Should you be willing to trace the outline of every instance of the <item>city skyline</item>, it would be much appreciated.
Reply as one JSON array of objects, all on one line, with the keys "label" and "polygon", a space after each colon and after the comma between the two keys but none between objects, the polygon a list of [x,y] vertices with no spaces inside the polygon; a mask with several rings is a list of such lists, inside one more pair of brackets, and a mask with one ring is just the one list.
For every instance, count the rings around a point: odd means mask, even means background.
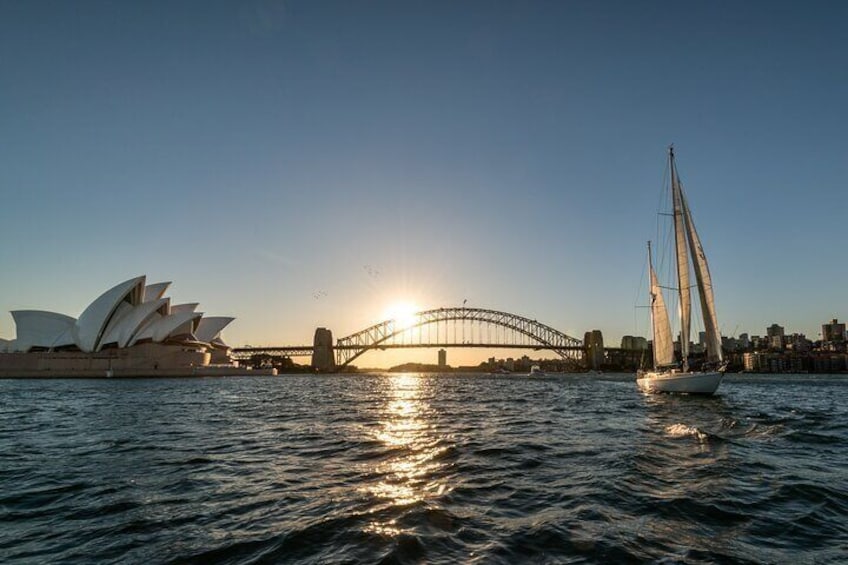
[{"label": "city skyline", "polygon": [[[400,302],[423,309],[462,305],[503,310],[536,319],[575,337],[599,328],[610,346],[625,336],[649,334],[639,283],[645,264],[644,242],[654,236],[667,145],[675,143],[680,171],[710,260],[723,335],[758,334],[774,322],[813,339],[827,320],[848,318],[843,290],[848,264],[841,257],[848,147],[844,134],[848,75],[841,60],[848,41],[841,29],[848,7],[840,2],[721,2],[705,5],[605,3],[324,3],[259,1],[235,4],[2,3],[0,10],[0,48],[5,54],[0,99],[3,119],[0,226],[0,337],[15,337],[10,310],[39,307],[77,316],[105,282],[138,276],[174,281],[173,300],[198,300],[209,314],[237,317],[224,336],[231,345],[310,344],[315,327],[328,326],[338,338],[380,321]],[[372,363],[394,364],[387,352]]]}]

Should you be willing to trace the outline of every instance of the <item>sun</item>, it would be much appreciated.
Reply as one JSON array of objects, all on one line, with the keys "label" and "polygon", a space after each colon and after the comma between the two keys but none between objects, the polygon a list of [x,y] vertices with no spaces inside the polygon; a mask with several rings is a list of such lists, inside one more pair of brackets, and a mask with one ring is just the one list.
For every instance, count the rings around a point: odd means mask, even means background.
[{"label": "sun", "polygon": [[418,306],[410,302],[398,302],[389,306],[385,311],[385,319],[390,320],[395,320],[395,329],[406,329],[416,325],[419,322],[417,314],[419,310]]}]

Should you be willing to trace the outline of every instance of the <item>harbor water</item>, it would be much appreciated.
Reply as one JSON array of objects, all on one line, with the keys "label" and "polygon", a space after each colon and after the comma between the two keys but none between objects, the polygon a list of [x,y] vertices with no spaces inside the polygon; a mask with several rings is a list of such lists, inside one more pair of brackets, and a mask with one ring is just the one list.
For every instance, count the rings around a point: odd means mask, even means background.
[{"label": "harbor water", "polygon": [[0,563],[162,563],[243,563],[274,562],[367,563],[668,562],[835,563],[848,561],[848,376],[730,375],[713,398],[638,393],[633,376],[548,375],[543,377],[500,375],[371,374],[367,375],[121,380],[0,380]]}]

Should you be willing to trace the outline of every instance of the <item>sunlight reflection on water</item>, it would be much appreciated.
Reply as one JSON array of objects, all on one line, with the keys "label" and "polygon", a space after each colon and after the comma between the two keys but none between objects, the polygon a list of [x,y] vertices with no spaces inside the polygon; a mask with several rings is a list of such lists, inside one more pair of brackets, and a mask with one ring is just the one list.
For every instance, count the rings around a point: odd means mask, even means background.
[{"label": "sunlight reflection on water", "polygon": [[[432,479],[442,465],[436,459],[440,452],[439,439],[433,430],[435,426],[429,419],[429,405],[422,397],[422,379],[418,374],[404,373],[385,376],[386,402],[382,410],[380,426],[374,433],[374,437],[385,445],[391,454],[389,458],[376,463],[373,470],[379,477],[378,482],[364,487],[365,491],[383,501],[382,508],[407,506],[444,494],[446,489],[445,483]],[[402,533],[396,524],[396,519],[382,520],[376,519],[367,526],[365,530],[391,535]]]}]

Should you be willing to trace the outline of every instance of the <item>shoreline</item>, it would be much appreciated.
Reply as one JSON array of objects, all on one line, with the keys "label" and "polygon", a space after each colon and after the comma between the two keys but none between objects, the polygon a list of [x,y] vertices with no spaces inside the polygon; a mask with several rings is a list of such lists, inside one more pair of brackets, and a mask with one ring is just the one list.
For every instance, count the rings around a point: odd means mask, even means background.
[{"label": "shoreline", "polygon": [[46,370],[16,371],[0,371],[0,379],[72,379],[111,378],[122,379],[208,377],[219,376],[223,377],[236,376],[278,376],[277,369],[255,369],[240,367],[220,366],[222,367],[206,366],[174,369],[137,369],[89,370],[62,371]]}]

